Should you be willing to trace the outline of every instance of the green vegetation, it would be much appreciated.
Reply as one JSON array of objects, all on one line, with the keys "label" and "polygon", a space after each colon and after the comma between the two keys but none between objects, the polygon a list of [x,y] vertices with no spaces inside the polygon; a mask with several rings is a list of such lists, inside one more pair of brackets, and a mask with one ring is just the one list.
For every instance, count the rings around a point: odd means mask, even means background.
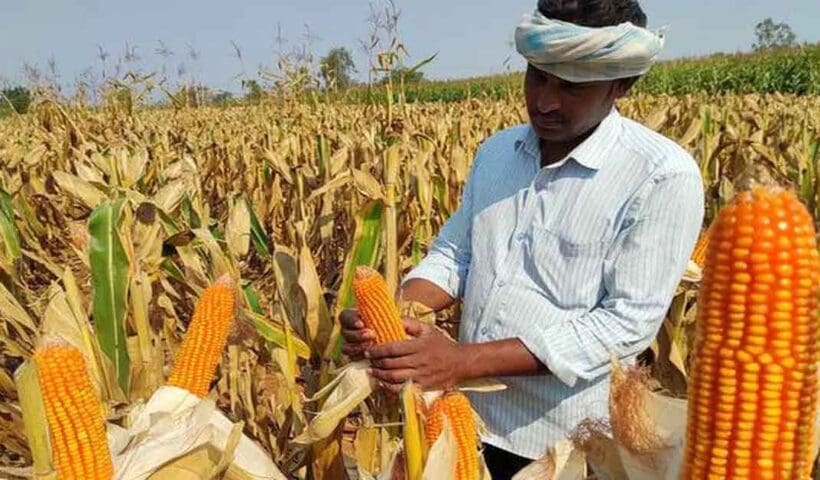
[{"label": "green vegetation", "polygon": [[721,93],[772,93],[777,92],[801,95],[820,93],[820,44],[795,48],[771,49],[752,54],[715,55],[701,59],[676,61],[663,64],[653,70],[636,85],[639,91],[646,93],[674,95],[696,93],[716,94]]},{"label": "green vegetation", "polygon": [[[677,95],[698,93],[713,94],[769,93],[779,92],[799,95],[816,94],[820,91],[820,44],[797,47],[768,49],[753,53],[739,54],[718,54],[707,57],[662,62],[636,84],[634,92],[641,93]],[[520,71],[510,74],[449,81],[424,81],[406,84],[404,95],[407,102],[453,102],[471,99],[502,99],[520,95],[523,75]],[[343,94],[343,98],[354,103],[369,102],[371,93],[366,87],[356,87]]]},{"label": "green vegetation", "polygon": [[27,112],[32,100],[32,97],[30,91],[24,87],[7,88],[0,91],[0,119],[16,112],[21,114]]}]

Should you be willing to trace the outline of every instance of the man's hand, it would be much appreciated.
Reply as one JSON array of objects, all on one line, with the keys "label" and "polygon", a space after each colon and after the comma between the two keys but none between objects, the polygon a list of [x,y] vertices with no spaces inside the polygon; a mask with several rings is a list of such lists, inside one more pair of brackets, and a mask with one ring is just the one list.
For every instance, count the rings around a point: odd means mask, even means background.
[{"label": "man's hand", "polygon": [[404,382],[409,378],[424,389],[440,389],[454,387],[462,380],[462,367],[464,360],[458,345],[433,326],[413,319],[404,318],[405,329],[412,339],[373,346],[366,349],[366,356],[371,359],[372,367],[371,374],[380,381],[382,387],[394,393],[399,393]]},{"label": "man's hand", "polygon": [[360,319],[358,310],[352,309],[348,309],[341,312],[339,316],[341,327],[341,333],[345,341],[342,349],[343,353],[353,360],[359,360],[363,358],[365,350],[373,345],[376,338],[375,332],[370,329],[365,328],[364,322]]}]

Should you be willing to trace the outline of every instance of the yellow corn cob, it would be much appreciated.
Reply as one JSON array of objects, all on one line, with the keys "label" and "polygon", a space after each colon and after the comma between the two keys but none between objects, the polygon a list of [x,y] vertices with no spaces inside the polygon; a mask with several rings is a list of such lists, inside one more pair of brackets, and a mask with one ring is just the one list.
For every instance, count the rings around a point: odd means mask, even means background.
[{"label": "yellow corn cob", "polygon": [[361,319],[367,327],[375,332],[377,344],[408,339],[405,331],[397,305],[389,293],[384,278],[374,269],[365,266],[361,266],[356,269],[353,282],[353,287]]},{"label": "yellow corn cob", "polygon": [[35,363],[48,425],[53,458],[58,478],[62,480],[100,480],[113,478],[113,465],[109,450],[102,408],[87,371],[82,353],[74,347],[55,344],[50,344],[37,349],[33,357]]},{"label": "yellow corn cob", "polygon": [[477,480],[479,476],[479,470],[477,444],[477,431],[470,403],[467,397],[462,392],[453,392],[445,394],[434,401],[427,413],[425,428],[425,437],[429,449],[441,433],[445,416],[449,421],[455,437],[458,450],[458,456],[456,468],[456,480]]},{"label": "yellow corn cob", "polygon": [[229,276],[225,275],[204,291],[202,296],[196,304],[192,319],[168,382],[168,384],[185,389],[199,397],[206,396],[218,363],[226,344],[234,320],[235,294],[234,284]]},{"label": "yellow corn cob", "polygon": [[810,476],[817,400],[818,322],[816,307],[820,267],[812,217],[794,194],[780,189],[758,187],[739,195],[719,213],[708,249],[701,294],[690,385],[685,461],[681,479],[690,480],[713,479],[778,479],[805,480]]},{"label": "yellow corn cob", "polygon": [[691,258],[698,266],[702,268],[704,264],[705,259],[713,224],[711,224],[701,235],[697,242],[692,254]]}]

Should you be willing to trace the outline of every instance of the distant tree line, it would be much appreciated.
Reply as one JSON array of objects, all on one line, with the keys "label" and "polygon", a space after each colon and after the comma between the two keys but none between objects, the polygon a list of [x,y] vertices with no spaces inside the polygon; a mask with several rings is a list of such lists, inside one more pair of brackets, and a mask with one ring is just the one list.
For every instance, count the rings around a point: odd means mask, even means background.
[{"label": "distant tree line", "polygon": [[27,112],[32,101],[32,97],[31,93],[26,87],[20,86],[0,89],[0,118],[16,113],[22,114]]}]

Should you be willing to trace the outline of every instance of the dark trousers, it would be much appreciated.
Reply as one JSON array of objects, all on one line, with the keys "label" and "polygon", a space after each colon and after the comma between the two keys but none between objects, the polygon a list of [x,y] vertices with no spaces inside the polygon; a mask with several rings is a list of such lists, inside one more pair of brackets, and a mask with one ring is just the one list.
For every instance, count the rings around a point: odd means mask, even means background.
[{"label": "dark trousers", "polygon": [[484,458],[493,480],[509,480],[517,473],[526,466],[530,464],[532,460],[498,448],[485,443],[483,445],[483,454]]}]

